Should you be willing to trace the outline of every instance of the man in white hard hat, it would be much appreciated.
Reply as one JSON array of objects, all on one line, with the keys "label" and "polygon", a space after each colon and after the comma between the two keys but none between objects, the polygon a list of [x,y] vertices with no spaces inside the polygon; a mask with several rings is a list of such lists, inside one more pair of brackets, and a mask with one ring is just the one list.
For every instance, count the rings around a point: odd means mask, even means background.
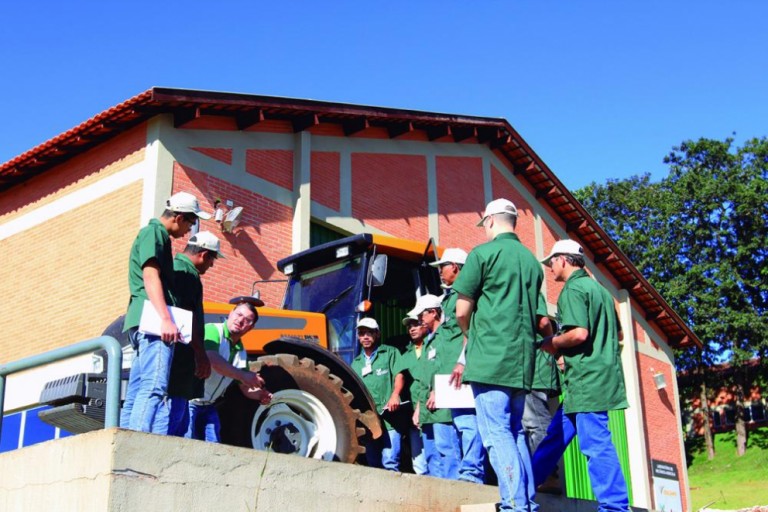
[{"label": "man in white hard hat", "polygon": [[360,377],[373,398],[385,432],[379,439],[371,440],[366,446],[366,458],[369,466],[395,471],[399,471],[400,460],[400,433],[396,430],[391,416],[400,408],[400,395],[404,386],[404,378],[400,371],[400,354],[396,348],[380,344],[380,330],[375,318],[360,318],[357,324],[357,334],[362,350],[352,361],[352,368]]},{"label": "man in white hard hat", "polygon": [[550,254],[541,262],[549,267],[556,281],[565,283],[558,298],[558,319],[562,328],[560,333],[545,338],[541,349],[564,356],[565,364],[563,383],[565,397],[534,456],[535,483],[542,483],[554,468],[571,440],[578,435],[580,449],[586,457],[589,476],[600,511],[629,511],[628,494],[625,480],[608,426],[608,411],[628,408],[619,343],[623,336],[613,298],[610,293],[585,271],[585,258],[583,248],[574,240],[560,240],[554,245]]},{"label": "man in white hard hat", "polygon": [[[416,407],[418,392],[418,381],[413,377],[414,369],[424,354],[424,340],[428,333],[427,328],[412,311],[401,321],[406,328],[410,341],[400,359],[400,371],[405,379],[412,406],[410,416],[412,417]],[[415,474],[425,475],[429,474],[421,433],[418,423],[414,424],[409,417],[408,439],[410,444],[413,470]]]},{"label": "man in white hard hat", "polygon": [[[437,329],[434,346],[437,348],[439,364],[437,370],[439,374],[451,374],[464,348],[465,337],[456,320],[456,308],[457,294],[453,292],[452,287],[466,261],[467,253],[459,248],[446,248],[439,260],[429,264],[439,269],[441,280],[446,291],[442,300],[442,321]],[[474,483],[484,483],[486,454],[478,430],[475,409],[450,409],[452,422],[460,443],[460,462],[458,470],[458,479]]]},{"label": "man in white hard hat", "polygon": [[460,379],[471,384],[476,406],[478,426],[482,440],[498,478],[501,501],[499,510],[532,511],[538,510],[529,453],[522,421],[526,394],[531,388],[534,366],[534,346],[537,330],[544,336],[551,332],[541,288],[544,278],[541,265],[529,249],[524,247],[515,233],[518,212],[514,204],[506,199],[497,199],[488,203],[478,226],[483,226],[488,242],[475,247],[470,253],[460,275],[453,284],[453,289],[458,295],[456,306],[457,321],[467,338],[465,369],[458,365],[452,376],[454,381]]},{"label": "man in white hard hat", "polygon": [[458,479],[461,454],[458,434],[452,423],[450,409],[439,409],[435,407],[434,378],[439,372],[441,357],[435,342],[437,333],[442,317],[442,299],[430,293],[418,298],[415,307],[410,313],[418,318],[428,330],[428,337],[424,340],[421,357],[413,368],[412,374],[416,382],[417,405],[414,414],[414,424],[420,425],[429,475],[449,479]]},{"label": "man in white hard hat", "polygon": [[[194,195],[184,192],[179,192],[170,197],[160,218],[150,220],[148,225],[140,230],[131,248],[129,260],[129,287],[131,296],[124,323],[124,331],[128,332],[135,352],[125,398],[133,404],[129,413],[121,415],[121,427],[140,431],[162,433],[155,424],[155,417],[166,396],[174,343],[180,339],[179,328],[175,325],[166,306],[177,305],[173,293],[173,283],[174,277],[171,238],[180,238],[187,234],[199,219],[209,220],[211,215],[201,210],[197,199]],[[144,306],[153,308],[160,319],[160,334],[142,333],[138,329]]]}]

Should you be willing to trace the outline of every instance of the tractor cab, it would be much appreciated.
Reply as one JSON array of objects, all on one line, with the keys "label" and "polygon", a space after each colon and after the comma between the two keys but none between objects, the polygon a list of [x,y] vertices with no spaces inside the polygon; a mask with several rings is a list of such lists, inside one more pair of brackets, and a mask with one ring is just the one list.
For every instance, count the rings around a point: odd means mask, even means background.
[{"label": "tractor cab", "polygon": [[405,342],[401,320],[414,305],[417,296],[428,294],[442,295],[438,271],[428,264],[437,260],[437,249],[432,242],[422,243],[371,234],[359,234],[320,245],[280,260],[277,266],[289,279],[283,305],[284,309],[326,314],[329,349],[349,364],[359,351],[355,326],[361,316],[373,316],[381,327],[383,341],[403,349]]}]

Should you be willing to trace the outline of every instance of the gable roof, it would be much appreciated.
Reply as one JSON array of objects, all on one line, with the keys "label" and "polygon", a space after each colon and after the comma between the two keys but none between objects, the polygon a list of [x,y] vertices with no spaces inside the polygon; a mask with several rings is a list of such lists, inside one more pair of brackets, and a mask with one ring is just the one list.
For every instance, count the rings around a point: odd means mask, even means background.
[{"label": "gable roof", "polygon": [[513,165],[512,173],[531,185],[538,200],[547,203],[564,222],[568,235],[581,241],[594,255],[593,261],[606,269],[646,313],[646,320],[656,324],[666,336],[669,344],[676,347],[701,346],[701,342],[636,268],[555,175],[505,119],[447,114],[300,99],[243,94],[154,87],[107,110],[71,129],[0,165],[0,193],[33,177],[159,114],[169,113],[174,116],[174,125],[179,126],[202,116],[225,116],[234,118],[237,128],[244,129],[266,120],[288,121],[296,133],[321,123],[338,124],[348,136],[371,127],[385,128],[392,139],[415,130],[423,130],[429,140],[470,141],[487,145],[503,154]]}]

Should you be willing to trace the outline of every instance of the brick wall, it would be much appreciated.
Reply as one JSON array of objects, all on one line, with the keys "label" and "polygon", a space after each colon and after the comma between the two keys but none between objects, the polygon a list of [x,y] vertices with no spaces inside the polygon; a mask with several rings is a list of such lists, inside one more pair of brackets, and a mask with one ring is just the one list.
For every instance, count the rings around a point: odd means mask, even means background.
[{"label": "brick wall", "polygon": [[131,244],[139,228],[142,183],[136,182],[121,189],[66,213],[59,215],[36,227],[3,240],[4,263],[0,268],[0,292],[4,307],[0,308],[0,322],[4,334],[0,352],[0,362],[9,362],[98,336],[118,316],[124,313],[128,303],[127,260]]},{"label": "brick wall", "polygon": [[[672,463],[676,465],[680,476],[681,492],[683,500],[683,510],[687,510],[687,485],[683,469],[686,462],[682,459],[680,447],[681,437],[681,428],[677,420],[678,401],[674,394],[672,380],[676,378],[674,370],[670,365],[637,352],[638,371],[640,383],[641,399],[643,404],[645,420],[645,433],[648,460],[654,459]],[[660,390],[656,389],[653,376],[659,372],[663,374],[668,386]],[[648,482],[651,487],[653,482]]]},{"label": "brick wall", "polygon": [[311,154],[311,190],[312,200],[336,211],[340,211],[340,154],[337,152],[325,152],[313,151]]},{"label": "brick wall", "polygon": [[484,230],[475,225],[481,217],[485,206],[483,187],[482,158],[473,157],[445,157],[437,156],[436,161],[437,187],[440,243],[441,247],[459,247],[468,252],[475,246],[486,241]]},{"label": "brick wall", "polygon": [[246,151],[246,172],[278,185],[288,190],[293,190],[293,151],[283,150],[266,150],[250,149]]},{"label": "brick wall", "polygon": [[[234,233],[223,233],[215,220],[200,221],[200,229],[212,231],[220,240],[225,259],[219,259],[203,278],[205,300],[225,302],[234,296],[250,294],[254,281],[265,279],[283,279],[284,275],[275,268],[277,260],[291,254],[292,220],[292,209],[253,192],[177,163],[174,167],[173,193],[183,191],[195,194],[200,201],[203,209],[210,212],[216,197],[233,200],[235,205],[244,207],[242,219]],[[285,283],[257,284],[266,305],[279,308],[285,287]],[[174,241],[174,252],[183,251],[187,238]]]},{"label": "brick wall", "polygon": [[352,162],[352,215],[379,229],[386,231],[395,236],[417,240],[427,240],[429,236],[428,224],[426,158],[419,155],[404,155],[361,153],[353,153],[351,158]]}]

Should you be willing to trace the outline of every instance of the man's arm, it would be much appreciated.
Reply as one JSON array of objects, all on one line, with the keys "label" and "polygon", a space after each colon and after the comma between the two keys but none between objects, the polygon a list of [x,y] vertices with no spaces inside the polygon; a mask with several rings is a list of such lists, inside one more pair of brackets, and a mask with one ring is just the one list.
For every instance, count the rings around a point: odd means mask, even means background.
[{"label": "man's arm", "polygon": [[400,404],[400,395],[405,383],[404,377],[402,373],[397,373],[394,379],[393,390],[385,409],[394,412],[399,408]]},{"label": "man's arm", "polygon": [[161,332],[160,336],[163,342],[176,342],[181,338],[177,327],[174,323],[167,308],[162,282],[160,278],[160,267],[156,260],[151,259],[143,266],[142,270],[144,285],[149,300],[157,312],[161,320]]},{"label": "man's arm", "polygon": [[221,356],[217,351],[211,350],[207,350],[206,352],[212,368],[214,370],[221,375],[234,379],[245,385],[249,388],[260,388],[264,386],[264,380],[256,373],[241,369],[236,368]]},{"label": "man's arm", "polygon": [[210,376],[211,370],[211,365],[203,344],[204,333],[204,329],[202,326],[202,322],[194,322],[193,327],[192,340],[190,344],[194,354],[195,364],[195,377],[202,379],[206,379]]},{"label": "man's arm", "polygon": [[475,306],[475,301],[469,297],[459,293],[456,304],[456,316],[457,322],[461,329],[464,335],[463,348],[459,360],[454,367],[449,380],[449,384],[453,384],[457,390],[460,388],[462,383],[462,378],[465,365],[464,357],[468,340],[468,334],[471,316]]},{"label": "man's arm", "polygon": [[559,335],[550,336],[544,339],[542,344],[541,349],[546,351],[554,355],[561,349],[575,347],[587,341],[589,337],[589,332],[586,328],[580,327],[574,327]]}]

